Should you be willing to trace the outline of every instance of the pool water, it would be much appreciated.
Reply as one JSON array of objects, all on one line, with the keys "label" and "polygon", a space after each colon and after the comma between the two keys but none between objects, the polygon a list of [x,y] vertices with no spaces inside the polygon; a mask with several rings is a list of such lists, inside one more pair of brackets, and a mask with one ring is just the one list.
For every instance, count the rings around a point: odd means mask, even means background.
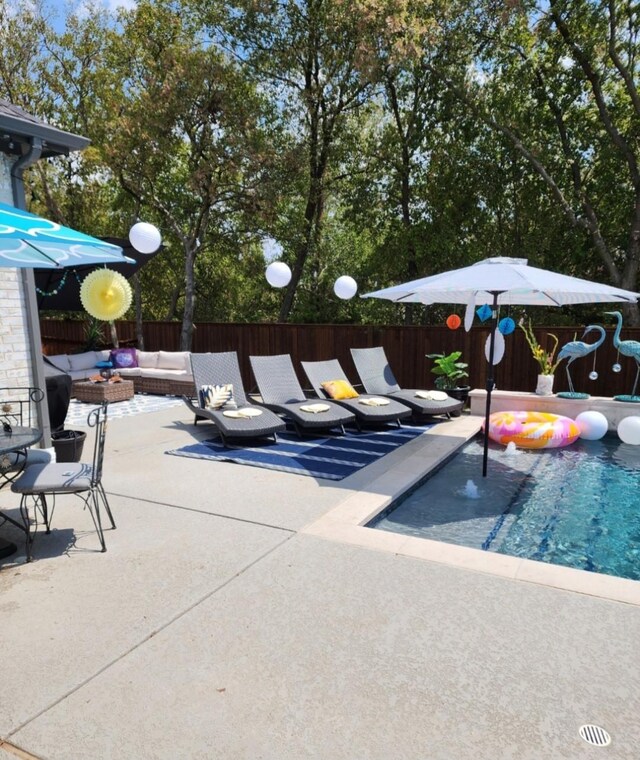
[{"label": "pool water", "polygon": [[617,438],[607,437],[600,441],[579,441],[570,447],[538,451],[519,449],[512,453],[491,443],[489,452],[488,477],[482,478],[482,442],[479,438],[470,442],[448,462],[414,490],[404,496],[368,525],[378,529],[452,543],[499,553],[633,579],[640,579],[640,447],[621,443]]}]

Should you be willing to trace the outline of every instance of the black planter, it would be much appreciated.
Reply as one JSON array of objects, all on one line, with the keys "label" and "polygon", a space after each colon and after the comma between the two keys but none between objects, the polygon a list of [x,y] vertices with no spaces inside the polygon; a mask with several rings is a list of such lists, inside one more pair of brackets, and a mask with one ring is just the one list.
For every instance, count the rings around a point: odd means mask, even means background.
[{"label": "black planter", "polygon": [[[446,393],[450,396],[455,399],[463,402],[463,409],[466,407],[470,390],[470,386],[463,387],[458,387],[451,389],[446,389]],[[461,411],[456,413],[452,413],[452,416],[460,416]]]},{"label": "black planter", "polygon": [[52,443],[56,456],[56,462],[79,462],[81,458],[85,439],[86,439],[86,433],[82,431],[66,430],[51,433]]}]

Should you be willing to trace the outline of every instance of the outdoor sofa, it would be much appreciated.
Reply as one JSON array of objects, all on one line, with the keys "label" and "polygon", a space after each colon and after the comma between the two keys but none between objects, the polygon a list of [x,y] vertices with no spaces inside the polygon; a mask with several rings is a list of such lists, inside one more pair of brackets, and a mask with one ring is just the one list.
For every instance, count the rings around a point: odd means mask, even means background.
[{"label": "outdoor sofa", "polygon": [[[195,389],[191,368],[189,352],[143,351],[132,349],[119,349],[122,364],[128,365],[113,367],[124,379],[133,380],[135,392],[163,395],[194,395]],[[44,357],[51,365],[71,376],[73,382],[84,381],[100,373],[101,369],[98,365],[102,362],[110,361],[112,350],[104,349],[96,351],[88,351],[76,354],[62,354]]]}]

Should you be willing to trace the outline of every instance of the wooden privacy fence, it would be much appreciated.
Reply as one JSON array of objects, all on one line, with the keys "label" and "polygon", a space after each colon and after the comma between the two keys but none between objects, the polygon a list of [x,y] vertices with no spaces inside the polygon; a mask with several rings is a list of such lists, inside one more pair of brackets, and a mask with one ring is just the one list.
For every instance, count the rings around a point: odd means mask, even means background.
[{"label": "wooden privacy fence", "polygon": [[[466,334],[463,328],[453,331],[444,326],[404,326],[199,323],[195,326],[192,352],[238,351],[244,383],[248,389],[255,387],[249,364],[249,355],[290,354],[304,388],[309,386],[299,362],[337,358],[353,382],[358,381],[349,348],[383,346],[392,369],[400,385],[407,388],[433,387],[435,377],[429,372],[433,362],[424,356],[428,353],[462,351],[462,359],[469,364],[469,384],[474,388],[485,388],[487,365],[484,350],[489,328],[479,325]],[[588,377],[593,368],[594,354],[575,361],[571,368],[575,389],[595,395],[610,396],[631,392],[637,366],[634,360],[617,354],[612,342],[613,328],[607,330],[607,338],[597,352],[596,367],[599,377],[594,382]],[[497,388],[504,390],[531,391],[535,389],[538,368],[520,328],[506,338],[506,351],[502,362],[494,369]],[[83,322],[68,320],[41,320],[43,351],[49,355],[81,352],[86,344]],[[144,345],[146,350],[179,350],[180,322],[144,322]],[[560,346],[581,336],[583,328],[545,327],[534,330],[543,347],[552,345],[547,333],[557,334]],[[121,320],[116,326],[121,345],[135,345],[135,322]],[[554,391],[568,390],[564,361],[556,372]],[[621,339],[640,340],[640,328],[624,328]],[[622,367],[621,373],[614,373],[611,368],[617,360]],[[586,340],[593,341],[596,335],[590,334]]]}]

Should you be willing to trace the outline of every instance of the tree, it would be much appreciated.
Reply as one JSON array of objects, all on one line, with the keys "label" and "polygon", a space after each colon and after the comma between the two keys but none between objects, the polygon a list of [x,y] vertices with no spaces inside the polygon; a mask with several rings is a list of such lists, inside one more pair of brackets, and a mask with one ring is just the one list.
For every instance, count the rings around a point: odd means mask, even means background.
[{"label": "tree", "polygon": [[112,139],[102,145],[105,160],[121,185],[140,207],[152,210],[166,232],[167,239],[181,248],[184,259],[184,276],[174,292],[173,311],[179,297],[184,299],[180,347],[186,351],[191,345],[196,295],[195,267],[197,258],[224,239],[226,230],[235,229],[237,235],[247,234],[247,216],[258,215],[269,202],[271,184],[267,175],[271,153],[261,121],[265,104],[254,88],[216,46],[207,42],[186,15],[169,5],[143,2],[133,11],[122,15],[123,34],[114,40],[110,62],[121,83],[102,92],[102,102]]},{"label": "tree", "polygon": [[291,312],[298,287],[308,262],[318,255],[321,243],[326,209],[328,177],[347,114],[361,106],[369,93],[369,82],[358,73],[355,59],[357,51],[356,22],[348,6],[338,0],[237,0],[228,4],[228,15],[222,28],[227,44],[263,83],[270,85],[274,97],[288,121],[288,129],[298,136],[305,166],[304,191],[292,254],[293,261],[292,274],[279,314],[280,321],[286,321]]}]

